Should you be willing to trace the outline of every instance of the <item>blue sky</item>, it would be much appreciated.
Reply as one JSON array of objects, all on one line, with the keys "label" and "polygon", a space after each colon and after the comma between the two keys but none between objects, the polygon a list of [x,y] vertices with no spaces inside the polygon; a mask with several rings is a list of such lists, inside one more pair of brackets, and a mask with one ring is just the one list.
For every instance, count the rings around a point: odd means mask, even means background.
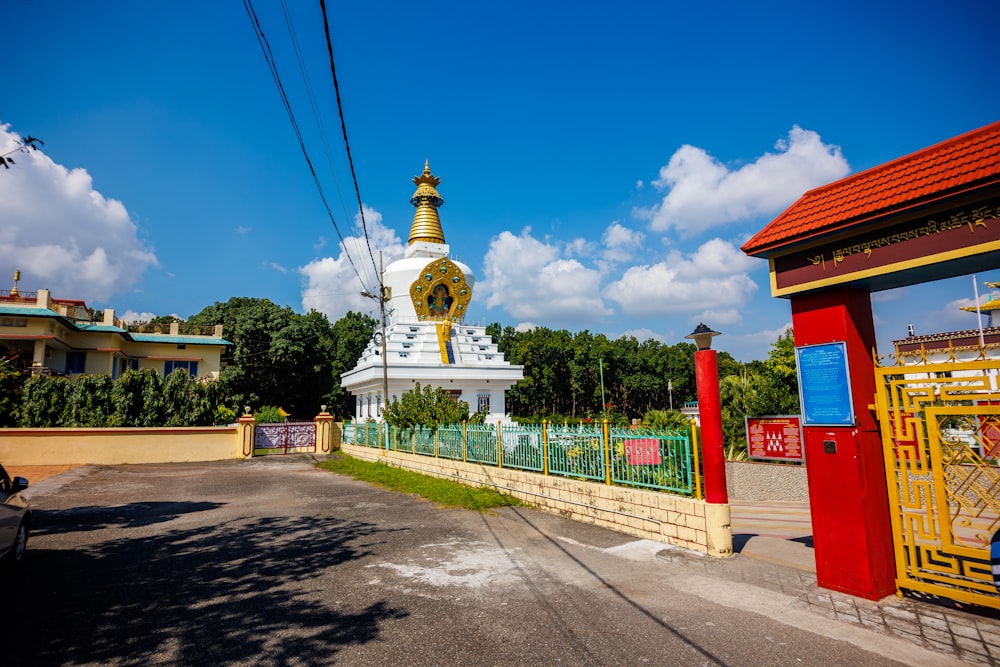
[{"label": "blue sky", "polygon": [[[766,261],[743,257],[740,245],[807,190],[998,120],[1000,111],[993,43],[1000,10],[995,2],[686,3],[508,2],[365,3],[328,1],[328,16],[347,129],[375,258],[400,256],[412,218],[412,181],[427,160],[440,181],[442,225],[454,256],[472,267],[476,280],[470,320],[525,327],[535,325],[678,342],[701,321],[724,333],[715,345],[741,359],[762,358],[791,319],[788,301],[770,297]],[[41,288],[134,318],[170,314],[186,317],[233,296],[263,297],[303,312],[313,307],[336,319],[350,309],[371,311],[309,172],[242,2],[149,2],[9,0],[3,4],[4,91],[0,99],[0,150],[31,134],[46,144],[0,174],[0,282],[20,267],[23,291]],[[371,286],[373,266],[367,251],[357,252],[357,206],[341,136],[318,2],[254,0],[255,10],[340,234]],[[972,278],[965,277],[873,295],[881,351],[912,322],[917,334],[976,327],[975,316],[956,308],[973,301]],[[978,276],[980,283],[1000,280],[999,270]]]}]

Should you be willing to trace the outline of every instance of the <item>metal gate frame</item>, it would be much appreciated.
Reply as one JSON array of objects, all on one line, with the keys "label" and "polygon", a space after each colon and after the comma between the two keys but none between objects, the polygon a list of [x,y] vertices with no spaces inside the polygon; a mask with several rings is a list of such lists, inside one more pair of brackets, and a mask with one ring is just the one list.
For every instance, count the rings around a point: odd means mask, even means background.
[{"label": "metal gate frame", "polygon": [[991,570],[990,543],[1000,526],[1000,359],[988,359],[977,350],[948,349],[934,355],[927,352],[896,360],[895,365],[876,366],[876,408],[881,431],[889,496],[898,588],[919,591],[962,602],[1000,609],[1000,593]]},{"label": "metal gate frame", "polygon": [[286,422],[282,423],[260,424],[255,425],[254,451],[266,450],[270,453],[277,453],[272,450],[280,450],[284,454],[293,453],[316,452],[316,425],[312,422]]}]

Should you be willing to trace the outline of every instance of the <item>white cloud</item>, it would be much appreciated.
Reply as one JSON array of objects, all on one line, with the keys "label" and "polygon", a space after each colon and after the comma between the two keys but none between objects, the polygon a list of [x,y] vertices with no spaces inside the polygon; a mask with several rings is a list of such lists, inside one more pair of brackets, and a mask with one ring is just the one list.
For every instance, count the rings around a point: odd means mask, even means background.
[{"label": "white cloud", "polygon": [[609,285],[603,293],[606,298],[619,304],[623,313],[628,316],[660,316],[679,315],[712,322],[717,326],[741,321],[741,311],[758,287],[746,273],[755,267],[755,262],[730,243],[717,238],[703,244],[689,257],[676,250],[670,251],[664,261],[651,265],[633,266],[626,270],[621,279]]},{"label": "white cloud", "polygon": [[565,247],[567,256],[574,256],[585,257],[591,255],[594,249],[594,244],[581,237],[567,243]]},{"label": "white cloud", "polygon": [[634,258],[637,250],[642,247],[645,236],[642,232],[627,228],[615,221],[604,232],[602,238],[602,259],[611,262],[622,262]]},{"label": "white cloud", "polygon": [[760,216],[775,215],[792,203],[804,192],[847,175],[850,169],[838,146],[824,144],[818,133],[793,126],[786,140],[775,143],[776,153],[766,153],[754,162],[732,170],[701,148],[685,145],[678,149],[659,173],[652,185],[668,192],[658,206],[635,211],[637,217],[649,220],[649,227],[655,231],[677,230],[682,237],[692,236],[707,229]]},{"label": "white cloud", "polygon": [[736,358],[743,361],[754,360],[764,360],[768,358],[773,345],[792,325],[790,320],[776,328],[744,334],[726,334],[719,338],[717,346],[722,345]]},{"label": "white cloud", "polygon": [[[383,225],[381,213],[365,206],[365,220],[371,245],[371,254],[363,236],[346,237],[339,247],[340,253],[338,257],[328,257],[315,260],[298,270],[304,277],[305,284],[302,294],[302,304],[305,311],[313,309],[325,313],[332,322],[338,320],[349,311],[368,312],[372,306],[372,300],[362,296],[361,291],[376,289],[377,281],[376,270],[372,263],[372,256],[377,257],[381,250],[385,265],[402,257],[405,249],[395,231]],[[356,270],[366,277],[364,285],[358,277]],[[361,229],[360,216],[356,216],[356,228]]]},{"label": "white cloud", "polygon": [[121,320],[127,322],[147,322],[158,316],[154,313],[146,312],[137,312],[133,310],[128,310],[116,317]]},{"label": "white cloud", "polygon": [[[27,289],[47,288],[57,297],[105,301],[113,294],[128,291],[140,281],[145,269],[159,265],[155,254],[139,240],[137,227],[120,201],[107,198],[94,189],[91,176],[83,168],[69,169],[52,161],[43,151],[31,151],[12,155],[16,163],[0,175],[0,275],[12,275],[15,268],[22,269],[22,285]],[[6,125],[0,125],[0,153],[6,153],[20,144],[20,137]]]},{"label": "white cloud", "polygon": [[500,306],[514,318],[540,320],[549,323],[581,323],[609,315],[611,311],[604,304],[600,294],[600,273],[595,269],[586,267],[577,260],[562,257],[558,247],[545,243],[531,236],[530,228],[526,228],[519,237],[506,230],[492,239],[484,261],[485,279],[482,284],[487,308]]}]

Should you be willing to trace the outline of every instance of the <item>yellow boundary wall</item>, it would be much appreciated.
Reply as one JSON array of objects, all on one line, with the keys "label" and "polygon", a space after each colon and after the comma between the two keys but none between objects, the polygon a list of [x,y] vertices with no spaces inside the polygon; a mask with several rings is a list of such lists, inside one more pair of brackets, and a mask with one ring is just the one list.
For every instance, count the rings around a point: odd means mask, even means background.
[{"label": "yellow boundary wall", "polygon": [[114,429],[104,428],[0,429],[0,462],[7,466],[81,464],[112,464],[191,462],[243,458],[240,437],[241,425],[236,426],[205,428],[128,428]]},{"label": "yellow boundary wall", "polygon": [[[147,428],[0,428],[0,463],[8,467],[38,465],[99,464],[107,465],[149,463],[195,462],[251,458],[254,453],[254,429],[256,422],[252,416],[244,416],[234,425],[219,427]],[[316,454],[328,454],[339,445],[341,433],[328,413],[322,413],[313,420],[316,427]]]},{"label": "yellow boundary wall", "polygon": [[[545,510],[575,520],[607,528],[631,535],[713,555],[731,555],[731,546],[729,553],[712,553],[717,550],[710,546],[707,512],[706,502],[665,493],[607,485],[479,464],[346,444],[340,446],[346,454],[359,459],[375,461],[478,487],[491,487]],[[726,523],[724,529],[728,529],[728,511],[717,520]]]}]

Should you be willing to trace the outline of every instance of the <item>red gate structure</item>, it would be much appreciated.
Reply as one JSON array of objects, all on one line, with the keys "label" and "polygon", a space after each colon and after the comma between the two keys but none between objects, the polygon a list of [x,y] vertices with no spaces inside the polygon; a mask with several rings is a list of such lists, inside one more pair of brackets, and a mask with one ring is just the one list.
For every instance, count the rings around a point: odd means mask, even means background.
[{"label": "red gate structure", "polygon": [[[741,247],[747,255],[768,259],[772,296],[790,299],[796,354],[815,360],[837,357],[838,363],[816,368],[810,382],[821,389],[828,404],[810,406],[803,394],[803,446],[807,464],[818,585],[875,600],[908,587],[896,573],[892,512],[902,511],[891,507],[883,449],[895,446],[881,435],[893,424],[880,424],[876,411],[876,338],[870,296],[873,292],[1000,268],[1000,121],[979,129],[808,192]],[[826,370],[838,379],[837,383],[822,382]],[[800,385],[806,378],[800,363]]]}]

